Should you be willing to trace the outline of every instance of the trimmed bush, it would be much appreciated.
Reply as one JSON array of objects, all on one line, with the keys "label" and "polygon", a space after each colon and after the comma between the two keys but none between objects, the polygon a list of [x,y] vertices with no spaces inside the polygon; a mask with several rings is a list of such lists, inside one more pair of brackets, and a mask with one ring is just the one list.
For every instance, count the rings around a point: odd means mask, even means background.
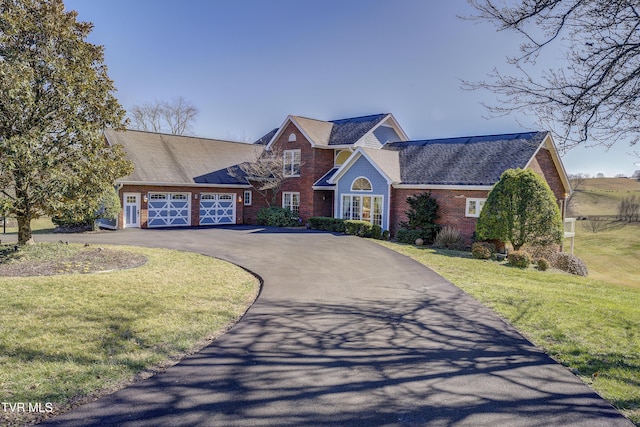
[{"label": "trimmed bush", "polygon": [[355,220],[344,220],[345,228],[345,233],[351,235],[362,237],[372,237],[372,225],[369,221]]},{"label": "trimmed bush", "polygon": [[560,245],[555,244],[547,245],[531,245],[527,244],[520,248],[529,254],[534,262],[536,262],[542,258],[549,260],[557,253],[560,252]]},{"label": "trimmed bush", "polygon": [[541,271],[547,271],[550,267],[550,263],[544,258],[539,258],[537,262],[538,269]]},{"label": "trimmed bush", "polygon": [[450,226],[446,226],[437,233],[433,246],[437,248],[442,248],[449,249],[460,250],[465,248],[464,240],[460,232],[456,229]]},{"label": "trimmed bush", "polygon": [[578,257],[574,255],[562,252],[560,252],[555,254],[550,261],[551,265],[555,268],[559,269],[568,273],[577,275],[582,276],[588,276],[588,270],[584,262]]},{"label": "trimmed bush", "polygon": [[531,263],[531,259],[528,253],[521,251],[512,251],[507,255],[508,263],[511,265],[518,268],[528,268]]},{"label": "trimmed bush", "polygon": [[258,225],[278,227],[289,227],[299,225],[298,218],[287,208],[271,206],[271,207],[261,209],[258,213],[257,220]]},{"label": "trimmed bush", "polygon": [[339,218],[325,217],[310,217],[309,220],[310,227],[313,229],[334,232],[344,233],[346,229],[345,224],[344,225],[345,220]]},{"label": "trimmed bush", "polygon": [[478,259],[490,259],[494,255],[495,251],[495,244],[488,242],[476,242],[472,244],[472,254],[473,258]]},{"label": "trimmed bush", "polygon": [[382,238],[382,230],[381,226],[374,224],[371,229],[371,237],[377,240],[381,240]]},{"label": "trimmed bush", "polygon": [[397,231],[396,238],[399,243],[414,244],[417,239],[423,239],[424,242],[428,242],[432,234],[430,230],[429,231],[421,230],[410,230],[402,228]]},{"label": "trimmed bush", "polygon": [[390,231],[388,230],[384,230],[382,233],[382,237],[381,235],[382,240],[389,240],[390,238]]}]

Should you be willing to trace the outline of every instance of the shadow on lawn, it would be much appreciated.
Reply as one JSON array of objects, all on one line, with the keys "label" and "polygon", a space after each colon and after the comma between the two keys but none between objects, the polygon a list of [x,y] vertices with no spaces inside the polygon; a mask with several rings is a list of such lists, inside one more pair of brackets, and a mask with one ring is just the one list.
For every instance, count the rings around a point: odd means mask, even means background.
[{"label": "shadow on lawn", "polygon": [[331,304],[322,302],[264,301],[261,307],[256,307],[229,333],[168,371],[50,421],[46,425],[250,425],[309,426],[332,425],[523,425],[536,426],[559,425],[628,425],[618,412],[527,341],[459,291],[453,290],[438,298],[413,291],[415,298],[403,298],[397,303],[375,300],[355,300],[348,304]]}]

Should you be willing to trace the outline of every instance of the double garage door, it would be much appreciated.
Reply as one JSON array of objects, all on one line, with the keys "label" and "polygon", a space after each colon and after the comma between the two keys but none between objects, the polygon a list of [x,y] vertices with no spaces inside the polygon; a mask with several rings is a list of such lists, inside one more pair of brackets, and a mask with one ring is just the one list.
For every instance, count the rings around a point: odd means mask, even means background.
[{"label": "double garage door", "polygon": [[[191,193],[149,193],[148,208],[148,228],[156,227],[187,226],[191,225]],[[201,193],[200,197],[199,224],[204,225],[227,224],[235,224],[235,199],[234,194]]]}]

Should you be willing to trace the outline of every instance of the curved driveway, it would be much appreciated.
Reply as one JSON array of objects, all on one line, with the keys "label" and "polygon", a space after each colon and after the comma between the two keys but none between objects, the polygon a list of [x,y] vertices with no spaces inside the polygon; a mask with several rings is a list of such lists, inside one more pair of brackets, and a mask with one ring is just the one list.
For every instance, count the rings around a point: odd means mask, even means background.
[{"label": "curved driveway", "polygon": [[[467,426],[628,426],[632,425],[582,382],[535,347],[484,307],[426,267],[369,241],[353,237],[311,232],[298,233],[246,227],[226,229],[128,230],[120,232],[62,237],[71,241],[113,243],[174,248],[198,252],[234,262],[260,275],[264,281],[263,292],[241,322],[206,348],[153,377],[49,420],[45,425],[68,426],[111,425],[144,426],[204,425],[209,426],[342,426],[346,425]],[[36,238],[60,240],[59,234]]]}]

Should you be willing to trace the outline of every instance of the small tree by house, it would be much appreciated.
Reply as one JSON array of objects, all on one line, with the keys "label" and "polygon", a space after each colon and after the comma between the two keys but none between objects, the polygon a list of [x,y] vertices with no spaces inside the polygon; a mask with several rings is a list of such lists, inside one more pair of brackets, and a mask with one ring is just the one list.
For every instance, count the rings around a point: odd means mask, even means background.
[{"label": "small tree by house", "polygon": [[[240,164],[235,167],[228,168],[227,171],[231,176],[241,180],[245,180],[252,186],[254,190],[264,198],[268,206],[276,206],[278,195],[284,183],[291,175],[291,168],[290,159],[285,158],[283,151],[277,148],[273,147],[269,150],[265,150],[258,154],[254,160]],[[299,162],[295,166],[298,170],[303,163]]]},{"label": "small tree by house", "polygon": [[426,241],[432,242],[440,228],[436,223],[438,217],[438,205],[436,199],[431,196],[431,192],[411,196],[406,199],[409,206],[409,210],[405,211],[408,220],[400,222],[400,226],[404,229],[409,230],[417,230],[422,232],[420,238]]},{"label": "small tree by house", "polygon": [[553,193],[546,182],[538,175],[531,170],[509,169],[503,173],[499,181],[491,191],[480,214],[476,228],[476,234],[479,240],[499,240],[511,243],[514,250],[518,250],[526,243],[537,245],[546,245],[554,243],[561,243],[563,234],[563,225],[561,215]]}]

